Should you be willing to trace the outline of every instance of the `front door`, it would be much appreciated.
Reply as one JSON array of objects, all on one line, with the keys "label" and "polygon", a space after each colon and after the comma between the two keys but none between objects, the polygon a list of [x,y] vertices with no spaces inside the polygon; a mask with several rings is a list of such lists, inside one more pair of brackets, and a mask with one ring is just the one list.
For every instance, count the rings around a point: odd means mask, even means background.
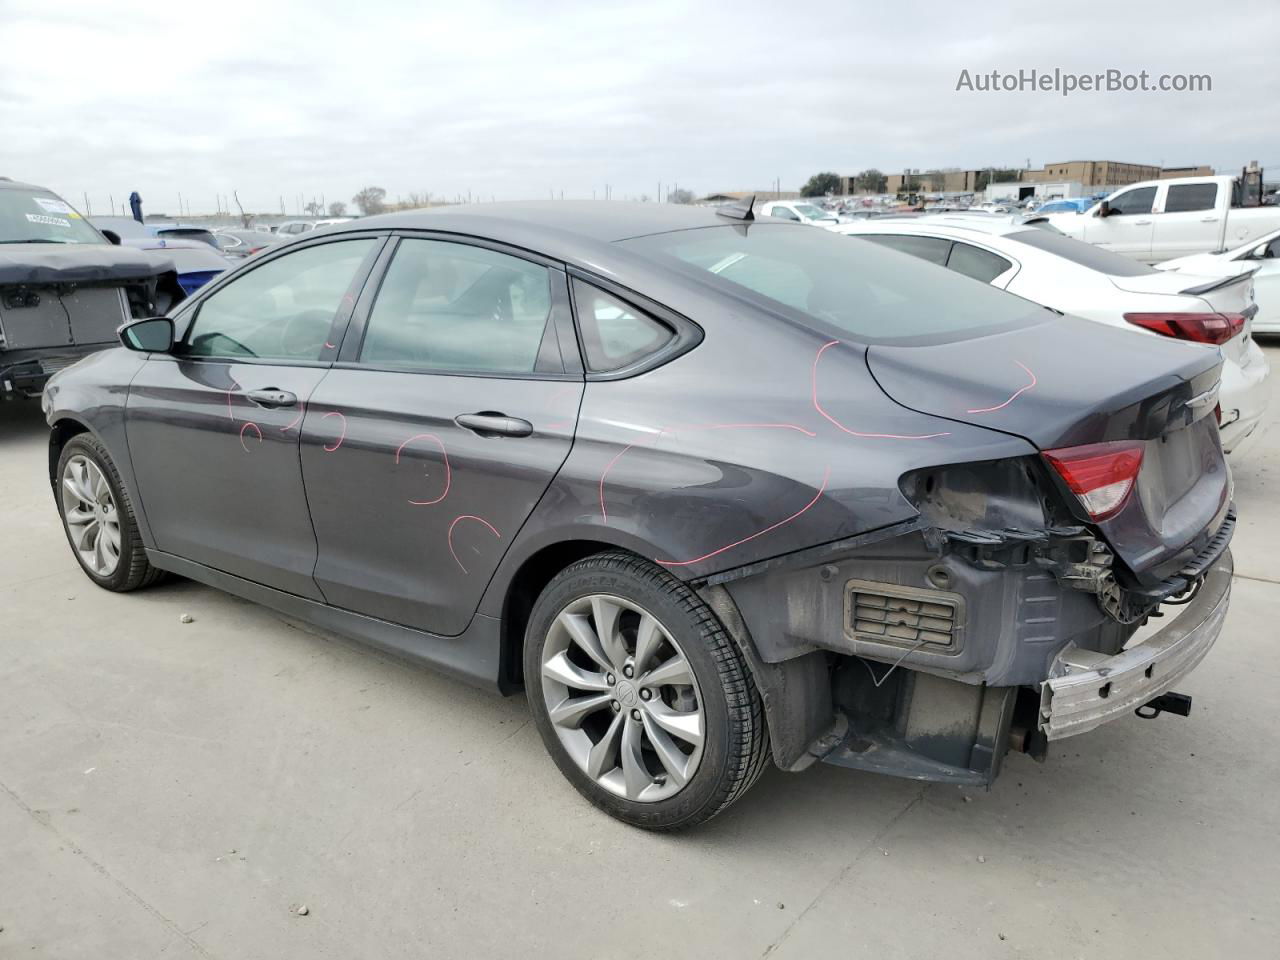
[{"label": "front door", "polygon": [[372,280],[361,298],[339,362],[314,392],[303,423],[302,468],[319,547],[315,578],[331,604],[440,635],[455,636],[466,628],[496,567],[570,451],[584,384],[572,331],[564,272],[556,266],[484,245],[407,236],[399,241],[374,297]]},{"label": "front door", "polygon": [[126,414],[127,438],[139,492],[157,549],[268,586],[313,599],[323,599],[312,578],[316,548],[299,465],[298,440],[304,406],[337,354],[337,338],[382,237],[319,242],[275,256],[237,274],[183,313],[194,317],[172,355],[150,357],[131,385]]},{"label": "front door", "polygon": [[1153,217],[1152,210],[1157,188],[1153,186],[1128,189],[1115,195],[1109,203],[1111,213],[1106,217],[1092,216],[1085,228],[1085,239],[1089,242],[1113,251],[1142,260],[1150,259],[1153,230]]}]

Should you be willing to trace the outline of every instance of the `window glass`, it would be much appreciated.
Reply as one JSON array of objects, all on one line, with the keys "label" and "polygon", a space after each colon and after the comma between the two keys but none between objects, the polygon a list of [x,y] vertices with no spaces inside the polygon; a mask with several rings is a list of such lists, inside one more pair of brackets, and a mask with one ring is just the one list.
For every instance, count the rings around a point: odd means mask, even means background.
[{"label": "window glass", "polygon": [[937,238],[902,235],[879,235],[867,234],[862,237],[886,247],[941,265],[946,264],[951,241]]},{"label": "window glass", "polygon": [[667,326],[614,297],[588,284],[575,280],[575,300],[588,367],[592,372],[606,372],[623,368],[659,350],[674,338],[674,333]]},{"label": "window glass", "polygon": [[1215,205],[1218,186],[1216,183],[1178,184],[1169,186],[1164,209],[1165,213],[1212,210]]},{"label": "window glass", "polygon": [[459,243],[420,239],[403,239],[384,278],[368,322],[360,357],[361,362],[383,367],[492,373],[534,373],[551,309],[550,271],[544,267],[500,252]]},{"label": "window glass", "polygon": [[1080,266],[1112,276],[1141,276],[1158,272],[1155,268],[1134,259],[1064,235],[1058,231],[1032,228],[1005,235],[1007,240],[1024,244],[1065,259]]},{"label": "window glass", "polygon": [[772,207],[769,215],[775,217],[791,220],[800,220],[799,216],[789,208],[781,206]]},{"label": "window glass", "polygon": [[975,283],[948,270],[883,248],[878,244],[824,230],[796,230],[762,220],[750,226],[729,225],[651,235],[620,241],[621,245],[722,292],[751,301],[826,334],[847,335],[864,343],[904,343],[941,342],[1037,323],[1055,315],[1003,291]]},{"label": "window glass", "polygon": [[358,239],[329,243],[298,250],[261,265],[235,279],[200,304],[183,352],[189,356],[245,357],[302,360],[317,360],[331,331],[332,322],[362,262],[377,241],[373,239]]},{"label": "window glass", "polygon": [[1113,215],[1123,215],[1150,214],[1157,187],[1151,186],[1127,191],[1119,195],[1108,204]]},{"label": "window glass", "polygon": [[988,284],[1013,266],[1010,261],[993,253],[963,242],[954,242],[947,264],[949,269]]},{"label": "window glass", "polygon": [[0,190],[0,243],[69,243],[102,244],[107,243],[71,206],[47,191],[30,191],[20,188],[6,187]]}]

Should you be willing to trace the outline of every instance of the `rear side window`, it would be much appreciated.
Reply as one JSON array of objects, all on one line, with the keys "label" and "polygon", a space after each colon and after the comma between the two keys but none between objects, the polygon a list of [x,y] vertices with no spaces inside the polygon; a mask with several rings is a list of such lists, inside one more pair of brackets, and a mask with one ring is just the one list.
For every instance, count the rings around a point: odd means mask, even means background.
[{"label": "rear side window", "polygon": [[775,206],[770,210],[770,216],[795,221],[800,219],[796,213],[787,207]]},{"label": "rear side window", "polygon": [[860,237],[887,247],[939,265],[946,265],[951,241],[938,238],[889,234],[867,234]]},{"label": "rear side window", "polygon": [[[377,240],[355,239],[312,246],[283,255],[233,279],[199,305],[183,354],[189,356],[266,358],[284,360],[318,360],[338,310],[364,260]],[[190,250],[188,254],[203,253],[206,260],[221,261],[212,251]]]},{"label": "rear side window", "polygon": [[953,245],[947,264],[949,269],[987,284],[1012,267],[1011,261],[992,253],[966,243],[956,241]]},{"label": "rear side window", "polygon": [[359,361],[381,367],[502,374],[530,374],[536,371],[551,309],[550,271],[545,267],[494,250],[452,242],[411,238],[401,240],[384,278],[370,314]]},{"label": "rear side window", "polygon": [[1178,184],[1169,186],[1164,208],[1165,213],[1201,211],[1214,209],[1218,187],[1217,183]]},{"label": "rear side window", "polygon": [[609,294],[580,280],[574,280],[574,297],[587,366],[591,372],[606,373],[627,367],[659,351],[674,339],[674,332],[666,325]]},{"label": "rear side window", "polygon": [[936,343],[982,335],[1047,320],[1055,315],[1003,291],[974,282],[945,268],[882,248],[877,244],[823,230],[800,230],[763,219],[747,225],[724,225],[632,238],[618,243],[668,269],[679,272],[725,294],[827,334],[846,336],[863,343]]},{"label": "rear side window", "polygon": [[1112,276],[1138,276],[1156,273],[1156,269],[1132,258],[1106,250],[1095,245],[1067,237],[1059,232],[1032,228],[1007,234],[1005,238],[1063,258],[1080,266]]}]

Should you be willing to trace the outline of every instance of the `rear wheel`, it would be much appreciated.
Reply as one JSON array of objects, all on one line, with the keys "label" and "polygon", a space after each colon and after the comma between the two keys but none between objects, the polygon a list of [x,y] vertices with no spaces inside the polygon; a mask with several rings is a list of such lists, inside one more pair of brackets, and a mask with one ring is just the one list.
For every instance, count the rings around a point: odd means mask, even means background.
[{"label": "rear wheel", "polygon": [[712,612],[688,587],[658,567],[631,555],[611,553],[590,557],[565,568],[545,589],[532,611],[525,646],[525,671],[528,699],[544,742],[564,775],[595,805],[623,821],[650,829],[667,830],[692,826],[712,817],[740,797],[762,773],[769,750],[761,700],[745,661]]},{"label": "rear wheel", "polygon": [[130,591],[153,583],[163,575],[148,563],[135,520],[132,507],[113,461],[101,443],[87,433],[71,438],[62,451],[57,468],[58,487],[56,493],[65,532],[74,554],[86,574],[100,587],[119,592]]}]

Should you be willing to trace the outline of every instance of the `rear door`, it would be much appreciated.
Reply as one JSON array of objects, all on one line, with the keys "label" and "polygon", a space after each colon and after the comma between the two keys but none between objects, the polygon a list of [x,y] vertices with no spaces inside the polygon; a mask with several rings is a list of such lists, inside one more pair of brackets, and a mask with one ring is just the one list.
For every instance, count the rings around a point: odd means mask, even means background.
[{"label": "rear door", "polygon": [[319,552],[314,577],[331,605],[449,637],[465,630],[499,561],[570,452],[584,385],[563,269],[558,264],[482,241],[416,235],[399,237],[383,254],[379,281],[367,285],[341,349],[340,360],[310,398],[303,425],[301,461]]},{"label": "rear door", "polygon": [[126,436],[143,506],[159,550],[271,587],[320,600],[312,576],[317,550],[304,492],[298,453],[298,431],[305,402],[327,371],[354,300],[384,237],[340,237],[304,245],[246,268],[194,304],[188,329],[172,355],[152,355],[132,381],[126,413]]},{"label": "rear door", "polygon": [[1166,187],[1161,207],[1153,216],[1152,260],[1159,261],[1205,252],[1217,248],[1222,235],[1224,211],[1218,208],[1219,183],[1214,182],[1184,184],[1171,184]]},{"label": "rear door", "polygon": [[1090,215],[1085,227],[1085,239],[1106,249],[1142,260],[1149,260],[1153,256],[1151,252],[1154,222],[1153,208],[1157,190],[1156,186],[1133,187],[1115,195],[1109,202],[1111,213],[1106,217]]}]

